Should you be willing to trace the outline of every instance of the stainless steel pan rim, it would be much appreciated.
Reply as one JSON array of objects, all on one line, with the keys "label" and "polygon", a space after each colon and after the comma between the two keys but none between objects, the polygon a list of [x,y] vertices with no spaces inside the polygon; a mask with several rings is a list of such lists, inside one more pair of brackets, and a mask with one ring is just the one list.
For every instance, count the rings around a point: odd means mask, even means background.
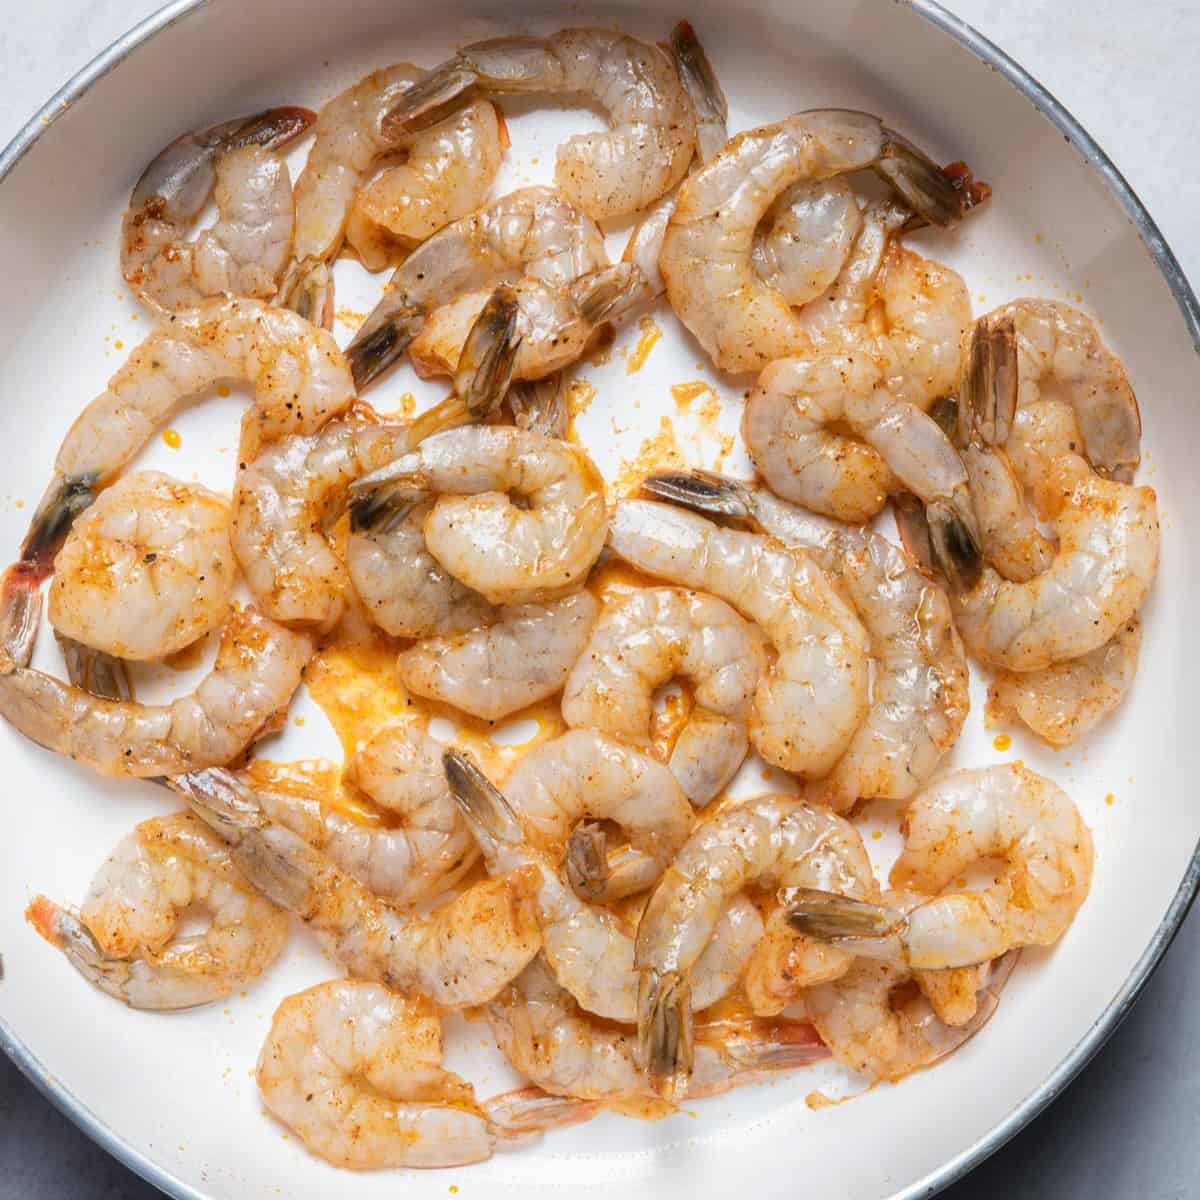
[{"label": "stainless steel pan rim", "polygon": [[[1178,931],[1200,889],[1200,843],[1161,923],[1117,995],[1051,1074],[984,1137],[892,1199],[913,1200],[932,1196],[962,1177],[1007,1142],[1048,1106],[1069,1084],[1112,1035],[1131,1008]],[[1103,150],[1056,98],[993,43],[933,0],[895,0],[953,39],[989,67],[999,72],[1057,127],[1097,173],[1128,215],[1162,274],[1183,315],[1196,350],[1200,354],[1200,305],[1176,258],[1138,196]],[[0,183],[58,117],[134,51],[166,29],[207,5],[212,0],[175,0],[124,34],[83,68],[27,122],[0,155]],[[95,1142],[150,1183],[178,1200],[210,1200],[126,1142],[97,1115],[56,1083],[40,1061],[4,1021],[0,1019],[0,1046],[39,1090]]]}]

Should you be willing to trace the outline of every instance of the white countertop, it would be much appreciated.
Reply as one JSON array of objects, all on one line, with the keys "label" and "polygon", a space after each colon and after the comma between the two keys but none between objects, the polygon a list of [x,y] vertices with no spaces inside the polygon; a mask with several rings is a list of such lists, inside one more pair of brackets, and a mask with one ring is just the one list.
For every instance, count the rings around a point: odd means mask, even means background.
[{"label": "white countertop", "polygon": [[[1054,93],[1103,146],[1140,195],[1195,285],[1200,286],[1200,70],[1200,0],[1092,0],[1087,4],[1039,0],[953,0],[948,6],[1009,53]],[[1200,1195],[1200,1015],[1194,998],[1200,988],[1200,924],[1190,919],[1140,1003],[1109,1046],[1047,1113],[947,1196],[1050,1200],[1077,1195],[1162,1199]],[[159,0],[4,0],[0,37],[0,146],[69,77],[124,31],[160,6]],[[85,1139],[33,1092],[6,1060],[0,1060],[0,1200],[69,1196],[77,1200],[129,1200],[157,1195]]]}]

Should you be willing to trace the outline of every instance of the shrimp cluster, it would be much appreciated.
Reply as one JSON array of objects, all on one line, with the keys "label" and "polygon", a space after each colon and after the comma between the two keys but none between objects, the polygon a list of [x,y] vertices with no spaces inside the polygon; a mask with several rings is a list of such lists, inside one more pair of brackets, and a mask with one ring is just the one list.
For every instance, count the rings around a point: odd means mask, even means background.
[{"label": "shrimp cluster", "polygon": [[[134,1009],[179,1010],[270,987],[293,918],[320,939],[334,975],[278,1002],[256,1069],[263,1108],[312,1154],[349,1170],[468,1165],[604,1110],[642,1117],[831,1058],[847,1076],[893,1083],[952,1054],[991,1019],[1022,949],[1066,938],[1093,882],[1093,845],[1085,814],[1057,783],[1019,763],[944,770],[969,716],[969,655],[991,672],[988,722],[1018,721],[1056,748],[1097,731],[1132,688],[1159,556],[1157,497],[1137,483],[1142,418],[1126,371],[1090,316],[1059,301],[1019,298],[975,320],[965,278],[905,240],[911,229],[956,226],[991,195],[962,162],[946,166],[872,113],[814,108],[733,135],[717,70],[687,21],[659,46],[593,27],[469,43],[437,66],[384,65],[310,111],[286,105],[181,135],[151,161],[134,188],[120,234],[120,270],[155,325],[67,432],[0,598],[0,717],[35,745],[108,777],[149,780],[173,810],[138,824],[103,863],[78,911],[38,895],[27,921],[85,981]],[[735,479],[690,463],[617,487],[573,429],[572,385],[616,321],[652,303],[669,309],[743,400],[739,434],[757,478]],[[249,387],[232,478],[201,483],[133,467],[177,409],[232,382]],[[553,185],[492,193],[510,144],[505,96],[582,97],[608,124],[558,146]],[[443,1065],[445,1013],[474,1011],[528,1087],[488,1099]],[[265,755],[301,688],[325,711],[345,761]],[[422,378],[445,377],[451,394],[425,411],[379,415],[360,394],[403,360]],[[378,278],[378,301],[344,349],[331,333],[335,276],[347,256]],[[863,839],[860,804],[889,801],[904,847],[885,881]],[[202,659],[216,656],[189,692],[148,704],[141,677]],[[63,668],[33,665],[44,600]],[[602,220],[635,217],[622,259],[610,262]],[[902,546],[871,524],[892,504]],[[984,887],[964,877],[984,860],[1000,867]]]}]

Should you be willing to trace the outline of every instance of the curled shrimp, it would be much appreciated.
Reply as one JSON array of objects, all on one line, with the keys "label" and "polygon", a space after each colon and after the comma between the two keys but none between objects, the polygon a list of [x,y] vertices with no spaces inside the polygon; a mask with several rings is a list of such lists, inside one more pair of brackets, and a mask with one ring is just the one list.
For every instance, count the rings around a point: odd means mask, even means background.
[{"label": "curled shrimp", "polygon": [[146,705],[131,701],[103,699],[32,668],[7,664],[8,670],[0,673],[0,714],[20,732],[42,746],[111,776],[154,777],[227,764],[267,729],[289,703],[313,650],[309,639],[284,629],[251,610],[235,611],[224,627],[213,669],[192,692],[165,705]]},{"label": "curled shrimp", "polygon": [[[95,876],[80,912],[62,908],[40,895],[30,905],[26,916],[46,940],[59,947],[72,965],[95,986],[136,1009],[173,1010],[210,1003],[244,987],[264,972],[281,953],[289,931],[286,914],[250,888],[236,869],[224,844],[192,815],[180,813],[144,821],[117,846]],[[179,925],[184,912],[204,911],[210,923],[202,933],[180,934]]]},{"label": "curled shrimp", "polygon": [[755,630],[722,600],[700,593],[658,587],[635,592],[606,608],[566,680],[561,710],[569,726],[599,729],[635,746],[650,747],[655,690],[678,675],[691,682],[695,703],[673,746],[668,765],[692,803],[702,807],[722,790],[739,768],[749,747],[747,727],[759,678],[766,664]]},{"label": "curled shrimp", "polygon": [[912,145],[867,114],[836,110],[815,110],[736,136],[715,158],[683,182],[666,234],[659,263],[672,307],[721,368],[730,371],[758,370],[774,359],[805,351],[811,337],[783,295],[759,277],[754,268],[755,232],[777,198],[795,183],[871,168],[883,177],[909,207],[924,219],[943,226],[959,219],[971,202],[971,194]]},{"label": "curled shrimp", "polygon": [[[1017,764],[956,771],[925,789],[904,814],[904,848],[891,873],[892,886],[911,888],[934,897],[907,912],[819,894],[799,900],[788,917],[795,928],[863,955],[932,970],[974,965],[1025,945],[1052,945],[1067,931],[1090,889],[1093,863],[1092,836],[1071,799],[1051,781]],[[973,862],[992,856],[1007,864],[995,884],[980,891],[942,892]]]},{"label": "curled shrimp", "polygon": [[[336,256],[349,229],[354,235],[354,246],[372,271],[386,264],[379,259],[420,240],[483,203],[498,169],[506,140],[494,108],[486,102],[469,105],[446,122],[414,136],[392,136],[381,129],[380,121],[399,95],[425,74],[420,68],[404,63],[374,71],[326,103],[317,116],[312,147],[295,187],[296,226],[293,263],[280,290],[285,304],[322,325],[332,319],[332,281],[328,266]],[[383,159],[406,152],[405,165],[384,172],[372,185],[371,177]]]},{"label": "curled shrimp", "polygon": [[266,815],[262,798],[237,775],[219,769],[172,777],[169,785],[186,798],[193,811],[229,845],[233,859],[248,881],[280,906],[302,918],[351,976],[381,982],[398,991],[416,989],[447,1009],[483,1003],[527,965],[542,944],[532,899],[537,880],[531,872],[518,872],[471,886],[427,916],[404,914],[389,906],[289,828],[274,822]]},{"label": "curled shrimp", "polygon": [[[353,483],[352,515],[359,525],[370,524],[375,510],[406,505],[413,492],[429,491],[440,495],[424,521],[424,535],[429,551],[448,572],[492,602],[514,604],[545,601],[577,588],[603,548],[608,524],[603,479],[586,453],[567,443],[508,427],[475,426],[438,433],[387,466]],[[520,495],[526,507],[515,505],[509,493]]]},{"label": "curled shrimp", "polygon": [[[124,277],[145,302],[163,310],[177,312],[220,294],[268,299],[274,295],[292,252],[294,214],[292,188],[286,165],[275,153],[305,133],[317,117],[307,109],[284,107],[237,119],[176,139],[153,160],[136,184],[122,226],[121,260]],[[215,192],[219,215],[217,223],[189,244],[185,236]]]},{"label": "curled shrimp", "polygon": [[818,879],[824,891],[853,895],[871,892],[875,886],[868,856],[856,828],[843,819],[794,797],[766,796],[727,807],[701,821],[668,868],[652,894],[638,928],[635,957],[638,976],[638,1032],[643,1062],[656,1089],[667,1096],[683,1094],[693,1065],[693,1047],[690,996],[692,972],[711,937],[720,911],[748,884],[813,887]]},{"label": "curled shrimp", "polygon": [[839,1062],[874,1079],[894,1081],[946,1057],[977,1033],[996,1011],[1002,990],[1015,964],[1017,951],[978,967],[934,974],[959,976],[953,986],[970,992],[972,1017],[959,1024],[948,1022],[924,987],[906,987],[914,973],[902,965],[857,958],[848,973],[836,980],[810,989],[804,994],[804,1012],[819,1031],[822,1040]]},{"label": "curled shrimp", "polygon": [[49,618],[57,633],[126,661],[159,659],[185,647],[223,624],[228,616],[236,567],[229,536],[229,504],[212,492],[156,472],[141,472],[118,479],[74,524],[55,560],[55,577],[49,593]]},{"label": "curled shrimp", "polygon": [[398,677],[410,693],[439,700],[483,719],[496,720],[561,690],[574,662],[584,650],[599,607],[590,593],[583,591],[545,603],[514,604],[501,609],[492,623],[458,635],[428,638],[399,653],[397,664]]},{"label": "curled shrimp", "polygon": [[904,551],[873,532],[838,526],[795,507],[764,490],[706,472],[652,477],[643,482],[648,492],[687,506],[748,522],[788,546],[805,549],[841,585],[868,633],[875,666],[869,710],[830,773],[809,783],[806,795],[841,811],[866,798],[908,799],[927,781],[961,732],[969,707],[967,662],[947,595]]},{"label": "curled shrimp", "polygon": [[790,550],[760,534],[722,528],[696,514],[666,504],[627,499],[618,503],[611,523],[610,544],[615,553],[639,569],[679,585],[709,592],[726,601],[761,630],[776,652],[776,660],[758,683],[749,731],[751,742],[763,757],[775,765],[813,777],[826,774],[848,746],[869,707],[868,635],[848,604],[841,599],[820,567],[803,552]]},{"label": "curled shrimp", "polygon": [[523,1140],[548,1128],[591,1118],[594,1105],[553,1102],[535,1091],[507,1095],[480,1103],[468,1081],[442,1068],[443,1036],[440,1016],[425,997],[401,995],[372,983],[337,979],[285,998],[276,1011],[257,1063],[256,1078],[266,1109],[297,1134],[310,1152],[337,1166],[361,1170],[401,1167],[429,1168],[464,1165],[488,1159],[496,1148]]},{"label": "curled shrimp", "polygon": [[[561,878],[551,854],[535,844],[511,805],[466,755],[452,749],[443,756],[447,777],[483,853],[490,873],[532,870],[537,876],[536,900],[546,959],[560,984],[589,1012],[628,1024],[637,1018],[637,999],[633,941],[611,911],[585,903]],[[695,967],[691,1002],[697,1010],[709,1006],[728,992],[737,980],[762,932],[762,921],[752,903],[737,897],[715,914],[714,935]],[[584,799],[602,810],[621,797],[621,791]],[[610,761],[621,762],[619,747],[606,751]],[[592,748],[591,761],[598,766],[595,750],[606,745],[601,738]],[[583,755],[576,755],[575,766],[584,767]],[[636,752],[624,748],[625,761]]]},{"label": "curled shrimp", "polygon": [[608,112],[610,130],[575,136],[558,146],[556,180],[565,197],[597,220],[640,210],[672,188],[685,173],[696,145],[696,118],[692,103],[670,59],[660,50],[621,33],[597,29],[567,29],[546,38],[504,37],[468,45],[400,97],[382,122],[382,129],[395,133],[421,127],[469,97],[510,93],[580,94]]},{"label": "curled shrimp", "polygon": [[[623,1102],[635,1102],[635,1111],[643,1111],[645,1102],[657,1099],[637,1061],[636,1030],[598,1022],[577,1006],[540,957],[487,1005],[488,1023],[503,1052],[521,1073],[546,1092],[603,1102],[619,1108]],[[797,1022],[716,1022],[695,1025],[696,1053],[690,1096],[712,1095],[821,1060],[828,1054],[810,1026]]]}]

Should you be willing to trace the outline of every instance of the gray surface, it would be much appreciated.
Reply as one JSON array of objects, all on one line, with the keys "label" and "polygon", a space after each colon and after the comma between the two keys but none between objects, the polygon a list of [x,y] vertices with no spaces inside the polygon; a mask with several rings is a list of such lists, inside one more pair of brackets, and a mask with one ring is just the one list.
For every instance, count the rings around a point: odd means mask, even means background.
[{"label": "gray surface", "polygon": [[[1154,1200],[1200,1195],[1200,1031],[1191,996],[1200,982],[1200,926],[1191,918],[1134,1011],[1100,1056],[1038,1121],[945,1196],[1051,1200],[1076,1196],[1125,1197]],[[1144,199],[1193,281],[1200,277],[1200,193],[1195,170],[1195,149],[1200,139],[1200,4],[1193,0],[1093,0],[1088,6],[1047,4],[1042,0],[947,0],[953,9],[1008,51],[1058,96],[1110,153]],[[157,1195],[62,1118],[0,1054],[0,1200],[150,1198]],[[161,0],[44,0],[22,9],[22,21],[0,23],[0,145],[55,88],[124,30],[158,6]]]},{"label": "gray surface", "polygon": [[[1131,1015],[1096,1059],[1046,1113],[966,1179],[942,1194],[949,1200],[1065,1200],[1069,1197],[1138,1198],[1142,1200],[1175,1200],[1200,1194],[1200,1045],[1194,1000],[1200,988],[1200,917],[1190,917]],[[5,1200],[152,1200],[160,1193],[134,1176],[90,1141],[54,1109],[0,1053],[0,1199]]]}]

